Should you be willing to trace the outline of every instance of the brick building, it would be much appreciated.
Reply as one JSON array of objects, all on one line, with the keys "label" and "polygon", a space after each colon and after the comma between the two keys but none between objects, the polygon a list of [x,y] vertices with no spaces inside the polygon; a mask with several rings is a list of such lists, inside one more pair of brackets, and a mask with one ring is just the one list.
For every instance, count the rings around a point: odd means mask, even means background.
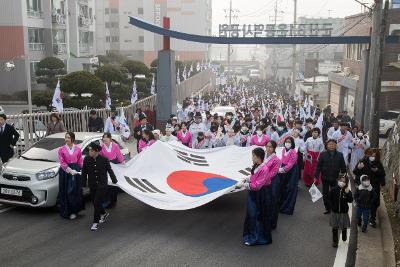
[{"label": "brick building", "polygon": [[[365,121],[369,120],[367,109],[369,104],[366,92],[367,87],[366,83],[366,79],[368,75],[368,67],[369,44],[347,44],[344,49],[344,57],[341,72],[333,72],[329,74],[329,102],[332,108],[332,112],[337,113],[344,110],[348,111],[350,116],[355,116],[358,124],[363,125]],[[382,75],[382,89],[380,107],[380,111],[392,110],[400,108],[400,44],[386,44],[384,52],[384,67]],[[370,35],[372,24],[372,18],[366,13],[345,17],[345,27],[346,31],[345,36],[366,36]],[[399,34],[400,30],[400,9],[389,9],[388,24],[390,34]]]}]

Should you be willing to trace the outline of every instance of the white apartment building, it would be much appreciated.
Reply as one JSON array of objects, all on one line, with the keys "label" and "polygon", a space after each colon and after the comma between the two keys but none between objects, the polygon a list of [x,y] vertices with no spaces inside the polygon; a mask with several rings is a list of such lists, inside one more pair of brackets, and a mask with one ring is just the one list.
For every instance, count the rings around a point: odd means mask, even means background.
[{"label": "white apartment building", "polygon": [[3,67],[0,68],[0,79],[2,83],[0,87],[1,94],[10,94],[26,90],[37,68],[37,63],[46,57],[53,56],[58,57],[66,62],[68,72],[91,68],[90,58],[95,55],[96,48],[94,35],[95,29],[94,19],[95,15],[95,0],[0,0],[0,43],[0,62],[2,67],[5,62],[14,61],[16,68],[13,72],[6,72]]}]

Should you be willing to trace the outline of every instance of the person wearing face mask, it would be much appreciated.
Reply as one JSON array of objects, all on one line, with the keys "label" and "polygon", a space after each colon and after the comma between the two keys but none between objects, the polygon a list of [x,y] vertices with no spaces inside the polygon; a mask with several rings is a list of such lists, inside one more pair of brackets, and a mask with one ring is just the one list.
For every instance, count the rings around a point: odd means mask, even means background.
[{"label": "person wearing face mask", "polygon": [[306,119],[305,124],[306,122],[305,126],[305,130],[304,139],[306,141],[308,141],[306,140],[312,136],[314,126],[313,125],[313,120],[311,118],[307,118],[309,119]]},{"label": "person wearing face mask", "polygon": [[247,125],[247,124],[244,123],[241,128],[239,135],[239,146],[244,147],[249,146],[250,144],[250,138],[251,134]]},{"label": "person wearing face mask", "polygon": [[329,192],[331,188],[336,186],[337,180],[340,174],[346,173],[346,167],[343,156],[340,152],[337,151],[337,145],[336,140],[331,139],[328,140],[326,145],[327,151],[322,152],[318,158],[317,167],[314,173],[314,180],[317,181],[321,176],[322,184],[322,188],[323,200],[325,208],[324,214],[331,214],[331,205],[329,196]]},{"label": "person wearing face mask", "polygon": [[353,203],[353,198],[352,193],[349,188],[349,181],[348,176],[344,175],[339,177],[338,181],[336,186],[331,189],[329,193],[329,197],[332,211],[330,219],[330,225],[332,228],[333,240],[332,247],[338,247],[339,235],[339,230],[343,231],[342,232],[342,240],[343,242],[347,241],[347,229],[350,228],[350,218],[348,213],[349,209],[349,203]]},{"label": "person wearing face mask", "polygon": [[370,218],[370,225],[375,228],[376,226],[376,214],[377,210],[380,205],[380,196],[381,186],[385,186],[385,178],[386,174],[383,165],[380,160],[380,153],[379,149],[366,149],[365,156],[363,160],[358,163],[357,167],[353,171],[356,177],[355,182],[359,185],[362,181],[361,176],[366,175],[369,177],[370,183],[375,193],[378,197],[374,198],[374,200],[371,204],[370,209],[371,209]]},{"label": "person wearing face mask", "polygon": [[262,147],[266,145],[270,140],[268,136],[263,133],[263,129],[261,126],[257,126],[256,129],[256,134],[251,138],[250,142],[250,146],[254,146],[253,145]]},{"label": "person wearing face mask", "polygon": [[285,135],[288,131],[287,126],[286,128],[286,123],[283,121],[282,121],[278,123],[277,132],[280,138]]},{"label": "person wearing face mask", "polygon": [[189,131],[192,135],[193,140],[196,140],[199,132],[205,133],[207,131],[205,125],[202,121],[202,116],[200,112],[196,112],[195,116],[194,121],[189,127]]},{"label": "person wearing face mask", "polygon": [[280,212],[287,215],[293,215],[294,210],[298,191],[299,171],[297,163],[298,156],[297,152],[295,148],[295,143],[292,137],[285,138],[284,147],[282,151],[282,164],[279,169],[281,186],[280,184]]},{"label": "person wearing face mask", "polygon": [[320,137],[320,129],[315,127],[312,131],[312,136],[306,140],[305,145],[306,152],[304,156],[304,169],[303,176],[304,182],[307,187],[311,187],[314,182],[317,187],[320,182],[320,177],[318,174],[318,179],[314,180],[314,173],[317,167],[319,157],[320,153],[324,151],[324,145],[322,140]]},{"label": "person wearing face mask", "polygon": [[243,235],[243,241],[246,246],[263,245],[272,243],[272,237],[271,233],[272,227],[273,206],[272,183],[272,179],[277,175],[280,163],[280,161],[277,157],[274,152],[276,145],[271,142],[267,146],[267,156],[261,147],[254,149],[252,155],[253,165],[250,178],[238,183],[237,187],[249,189],[247,201],[247,209]]},{"label": "person wearing face mask", "polygon": [[364,135],[363,131],[360,131],[355,134],[355,136],[352,140],[350,147],[352,149],[351,154],[350,167],[349,165],[350,170],[354,170],[356,167],[359,161],[363,158],[365,154],[365,150],[369,148],[370,147],[370,143],[368,135]]},{"label": "person wearing face mask", "polygon": [[341,123],[340,126],[340,130],[333,133],[332,138],[333,139],[337,141],[337,150],[343,154],[346,165],[347,167],[348,163],[349,148],[351,144],[353,139],[351,134],[348,130],[348,123]]},{"label": "person wearing face mask", "polygon": [[370,181],[370,177],[367,175],[363,175],[360,177],[361,183],[356,189],[355,196],[355,200],[357,205],[356,210],[357,223],[364,233],[367,231],[368,224],[369,220],[370,210],[372,208],[373,204],[379,196],[373,188]]},{"label": "person wearing face mask", "polygon": [[197,138],[198,139],[195,139],[192,145],[192,148],[195,149],[206,149],[208,148],[207,144],[208,144],[206,140],[205,136],[203,132],[199,132]]}]

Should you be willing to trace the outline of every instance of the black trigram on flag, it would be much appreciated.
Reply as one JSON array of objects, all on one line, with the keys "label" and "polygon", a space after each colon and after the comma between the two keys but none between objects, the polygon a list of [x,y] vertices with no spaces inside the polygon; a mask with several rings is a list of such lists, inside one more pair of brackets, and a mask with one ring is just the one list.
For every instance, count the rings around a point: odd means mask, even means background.
[{"label": "black trigram on flag", "polygon": [[177,150],[175,150],[177,153],[177,157],[181,160],[187,163],[192,164],[198,166],[209,166],[209,165],[205,157],[197,155],[191,154],[189,154],[185,152]]},{"label": "black trigram on flag", "polygon": [[246,168],[245,170],[239,170],[238,172],[242,174],[247,177],[251,175],[251,169],[253,168],[248,167],[250,168]]},{"label": "black trigram on flag", "polygon": [[166,194],[157,188],[147,180],[145,179],[132,178],[125,176],[124,177],[128,184],[135,188],[144,193],[157,193]]}]

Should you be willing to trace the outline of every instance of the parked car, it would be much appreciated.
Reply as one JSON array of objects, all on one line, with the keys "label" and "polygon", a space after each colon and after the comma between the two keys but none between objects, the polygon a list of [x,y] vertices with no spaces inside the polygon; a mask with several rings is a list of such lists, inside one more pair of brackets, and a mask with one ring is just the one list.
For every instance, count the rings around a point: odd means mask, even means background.
[{"label": "parked car", "polygon": [[381,115],[380,124],[379,133],[381,136],[385,136],[387,137],[393,129],[394,125],[395,125],[395,121],[399,118],[400,114],[400,110],[388,110],[390,111],[383,112]]},{"label": "parked car", "polygon": [[[58,174],[60,166],[58,158],[58,148],[64,145],[64,139],[65,133],[58,133],[46,137],[35,144],[18,158],[14,158],[7,163],[3,165],[0,174],[0,203],[19,206],[42,207],[54,207],[57,203],[59,180]],[[88,155],[88,145],[94,141],[101,142],[102,133],[91,133],[81,132],[76,134],[76,144],[81,148],[84,157]],[[131,154],[119,135],[112,135],[112,140],[118,144],[126,160],[129,160]],[[83,190],[88,194],[88,189]]]}]

